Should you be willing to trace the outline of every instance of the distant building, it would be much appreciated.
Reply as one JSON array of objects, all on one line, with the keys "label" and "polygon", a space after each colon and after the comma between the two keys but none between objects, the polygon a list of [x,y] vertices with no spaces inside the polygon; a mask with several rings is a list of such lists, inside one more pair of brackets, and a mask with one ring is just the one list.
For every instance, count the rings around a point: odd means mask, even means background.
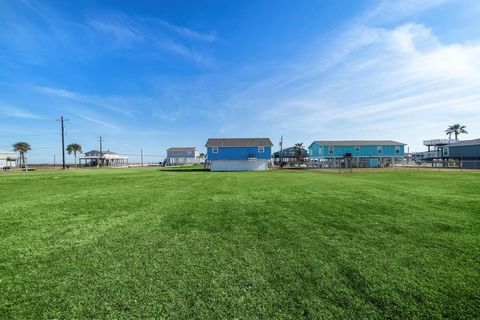
[{"label": "distant building", "polygon": [[[289,147],[277,152],[273,153],[273,158],[275,166],[276,165],[291,165],[297,162],[298,158],[297,157],[297,150],[293,147]],[[309,157],[309,153],[308,150],[302,147],[302,152],[300,158],[302,162],[307,162]]]},{"label": "distant building", "polygon": [[423,143],[427,148],[427,151],[415,152],[411,153],[411,159],[417,162],[432,161],[442,158],[442,154],[443,146],[454,143],[458,142],[458,140],[442,139],[434,139],[430,140],[424,140]]},{"label": "distant building", "polygon": [[13,167],[17,166],[16,165],[17,159],[17,155],[15,152],[7,151],[0,150],[0,168]]},{"label": "distant building", "polygon": [[441,155],[442,158],[448,160],[459,160],[461,168],[474,169],[480,169],[480,139],[474,139],[472,140],[465,140],[445,145],[441,149],[442,154]]},{"label": "distant building", "polygon": [[313,166],[326,167],[381,167],[392,166],[404,157],[404,148],[405,144],[399,142],[388,140],[348,140],[344,141],[313,141],[309,147],[310,161]]},{"label": "distant building", "polygon": [[120,155],[112,151],[108,150],[101,152],[97,150],[92,150],[87,152],[81,157],[79,157],[79,163],[81,167],[83,161],[83,166],[96,166],[100,164],[101,166],[105,166],[128,165],[128,157],[124,156],[120,156]]},{"label": "distant building", "polygon": [[206,167],[209,167],[213,171],[237,171],[260,170],[267,170],[269,166],[269,162],[271,158],[271,148],[273,145],[269,138],[216,138],[214,139],[208,139],[206,144],[207,150],[207,160]]},{"label": "distant building", "polygon": [[165,165],[169,166],[178,165],[186,165],[199,164],[203,162],[203,158],[200,158],[200,154],[196,147],[172,147],[167,150],[167,157],[165,161]]}]

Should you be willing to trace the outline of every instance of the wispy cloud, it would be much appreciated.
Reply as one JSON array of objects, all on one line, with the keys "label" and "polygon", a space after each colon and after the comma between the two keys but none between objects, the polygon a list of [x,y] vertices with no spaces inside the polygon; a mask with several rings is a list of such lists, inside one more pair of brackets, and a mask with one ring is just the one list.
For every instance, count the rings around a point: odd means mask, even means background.
[{"label": "wispy cloud", "polygon": [[216,41],[217,37],[215,33],[203,33],[184,27],[178,26],[161,19],[146,17],[130,17],[124,14],[119,13],[102,16],[98,16],[88,19],[87,24],[101,34],[105,35],[113,41],[113,47],[116,48],[122,47],[127,48],[139,45],[144,46],[147,51],[158,50],[162,50],[167,52],[195,62],[196,64],[204,66],[210,66],[212,62],[212,58],[207,54],[203,53],[199,50],[203,43],[211,43]]},{"label": "wispy cloud", "polygon": [[133,44],[144,40],[142,33],[130,20],[125,17],[120,18],[116,16],[112,17],[108,17],[101,19],[97,18],[88,20],[86,23],[98,31],[113,37],[114,41],[117,46],[129,46]]},{"label": "wispy cloud", "polygon": [[151,20],[166,28],[166,29],[186,38],[208,42],[213,42],[218,40],[217,36],[214,32],[206,33],[199,32],[185,27],[175,25],[164,20],[158,19],[153,20],[149,19]]},{"label": "wispy cloud", "polygon": [[102,97],[87,95],[64,89],[41,86],[33,86],[32,89],[37,92],[48,95],[60,98],[68,99],[82,104],[100,107],[123,115],[128,117],[132,117],[134,115],[132,113],[125,104],[127,98],[118,96],[102,96]]},{"label": "wispy cloud", "polygon": [[96,117],[81,113],[77,112],[73,112],[73,114],[84,120],[101,126],[104,128],[112,130],[118,132],[122,131],[121,127],[118,126],[109,122],[102,120],[101,120]]},{"label": "wispy cloud", "polygon": [[182,109],[179,109],[172,112],[160,111],[162,110],[155,111],[153,112],[153,116],[161,120],[165,121],[174,122],[181,118],[184,113]]},{"label": "wispy cloud", "polygon": [[20,108],[14,107],[7,105],[0,104],[0,117],[15,118],[34,120],[45,120],[49,119],[45,117],[29,111],[24,110]]},{"label": "wispy cloud", "polygon": [[[68,18],[55,8],[44,3],[40,5],[38,2],[24,0],[7,3],[2,3],[0,10],[0,40],[4,48],[8,53],[8,60],[2,63],[10,63],[14,60],[33,65],[45,65],[50,62],[56,63],[65,60],[88,61],[115,51],[130,50],[144,59],[163,59],[175,57],[179,58],[202,67],[210,67],[213,60],[209,48],[218,38],[214,32],[201,32],[160,19],[147,16],[134,16],[119,12],[111,12],[107,14],[100,14],[78,15],[74,19]],[[64,55],[58,56],[55,52],[62,51]]]},{"label": "wispy cloud", "polygon": [[318,59],[307,59],[275,68],[268,76],[261,77],[224,101],[224,124],[218,129],[226,134],[238,132],[247,128],[258,130],[267,127],[277,134],[284,133],[299,137],[323,138],[396,138],[412,144],[420,144],[422,139],[418,135],[423,127],[435,128],[439,135],[443,135],[443,127],[454,121],[459,121],[472,127],[480,109],[480,42],[443,44],[427,26],[420,24],[407,22],[391,27],[381,27],[368,25],[372,21],[378,22],[379,16],[386,12],[403,19],[441,3],[443,1],[426,1],[417,8],[413,4],[398,7],[389,1],[366,18],[354,20],[350,26],[346,26],[336,38],[329,50],[319,49]]},{"label": "wispy cloud", "polygon": [[375,6],[365,12],[357,18],[355,22],[362,24],[373,24],[375,25],[396,22],[402,19],[409,18],[417,15],[428,10],[441,5],[452,0],[404,0],[400,1],[390,0],[382,0]]}]

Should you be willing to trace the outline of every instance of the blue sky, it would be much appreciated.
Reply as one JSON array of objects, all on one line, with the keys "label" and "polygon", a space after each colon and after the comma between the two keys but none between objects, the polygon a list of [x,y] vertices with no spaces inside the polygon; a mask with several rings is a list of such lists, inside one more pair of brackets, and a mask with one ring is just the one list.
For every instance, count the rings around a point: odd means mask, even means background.
[{"label": "blue sky", "polygon": [[66,143],[79,142],[86,151],[97,147],[97,136],[105,136],[105,147],[126,154],[150,154],[149,161],[158,161],[169,146],[197,146],[202,150],[207,137],[270,137],[276,146],[283,133],[286,145],[322,139],[392,139],[407,143],[413,151],[421,149],[422,140],[441,137],[446,126],[458,122],[467,126],[470,139],[480,136],[480,1],[408,0],[402,1],[49,1],[0,0],[0,149],[11,149],[11,144],[22,139],[33,145],[29,162],[52,162],[54,154],[60,158],[59,115],[68,117]]}]

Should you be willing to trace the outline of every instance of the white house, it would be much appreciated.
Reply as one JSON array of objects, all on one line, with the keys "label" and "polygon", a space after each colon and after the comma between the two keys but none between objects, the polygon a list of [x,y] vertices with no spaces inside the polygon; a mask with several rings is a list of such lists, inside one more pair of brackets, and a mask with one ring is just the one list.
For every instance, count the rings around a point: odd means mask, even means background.
[{"label": "white house", "polygon": [[0,168],[9,167],[15,167],[16,165],[17,159],[17,155],[15,152],[7,151],[0,150]]},{"label": "white house", "polygon": [[196,147],[172,147],[167,150],[167,157],[165,160],[165,165],[171,165],[169,166],[178,165],[183,165],[200,164],[204,159],[200,158],[200,154]]},{"label": "white house", "polygon": [[92,150],[83,154],[85,155],[79,158],[79,164],[82,165],[82,160],[85,166],[97,166],[99,163],[101,166],[128,165],[128,157],[120,155],[114,152],[109,150],[101,152],[97,150]]}]

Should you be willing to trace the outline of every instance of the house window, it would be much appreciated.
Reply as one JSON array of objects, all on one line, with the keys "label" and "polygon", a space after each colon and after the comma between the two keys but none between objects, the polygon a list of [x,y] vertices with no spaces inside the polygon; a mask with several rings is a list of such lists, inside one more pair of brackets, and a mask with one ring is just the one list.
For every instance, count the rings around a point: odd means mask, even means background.
[{"label": "house window", "polygon": [[395,148],[395,152],[396,154],[400,154],[400,146],[396,146]]},{"label": "house window", "polygon": [[329,154],[334,154],[334,147],[332,146],[330,147],[329,148]]},{"label": "house window", "polygon": [[218,147],[212,147],[212,153],[218,153]]},{"label": "house window", "polygon": [[355,152],[360,152],[360,147],[358,146],[355,147]]},{"label": "house window", "polygon": [[318,154],[321,155],[322,155],[323,151],[323,147],[320,146],[318,149]]},{"label": "house window", "polygon": [[382,154],[383,153],[383,149],[382,146],[377,146],[377,154]]},{"label": "house window", "polygon": [[449,156],[449,147],[444,147],[443,150],[443,156]]},{"label": "house window", "polygon": [[263,146],[259,146],[258,149],[258,153],[264,153],[264,147]]}]

